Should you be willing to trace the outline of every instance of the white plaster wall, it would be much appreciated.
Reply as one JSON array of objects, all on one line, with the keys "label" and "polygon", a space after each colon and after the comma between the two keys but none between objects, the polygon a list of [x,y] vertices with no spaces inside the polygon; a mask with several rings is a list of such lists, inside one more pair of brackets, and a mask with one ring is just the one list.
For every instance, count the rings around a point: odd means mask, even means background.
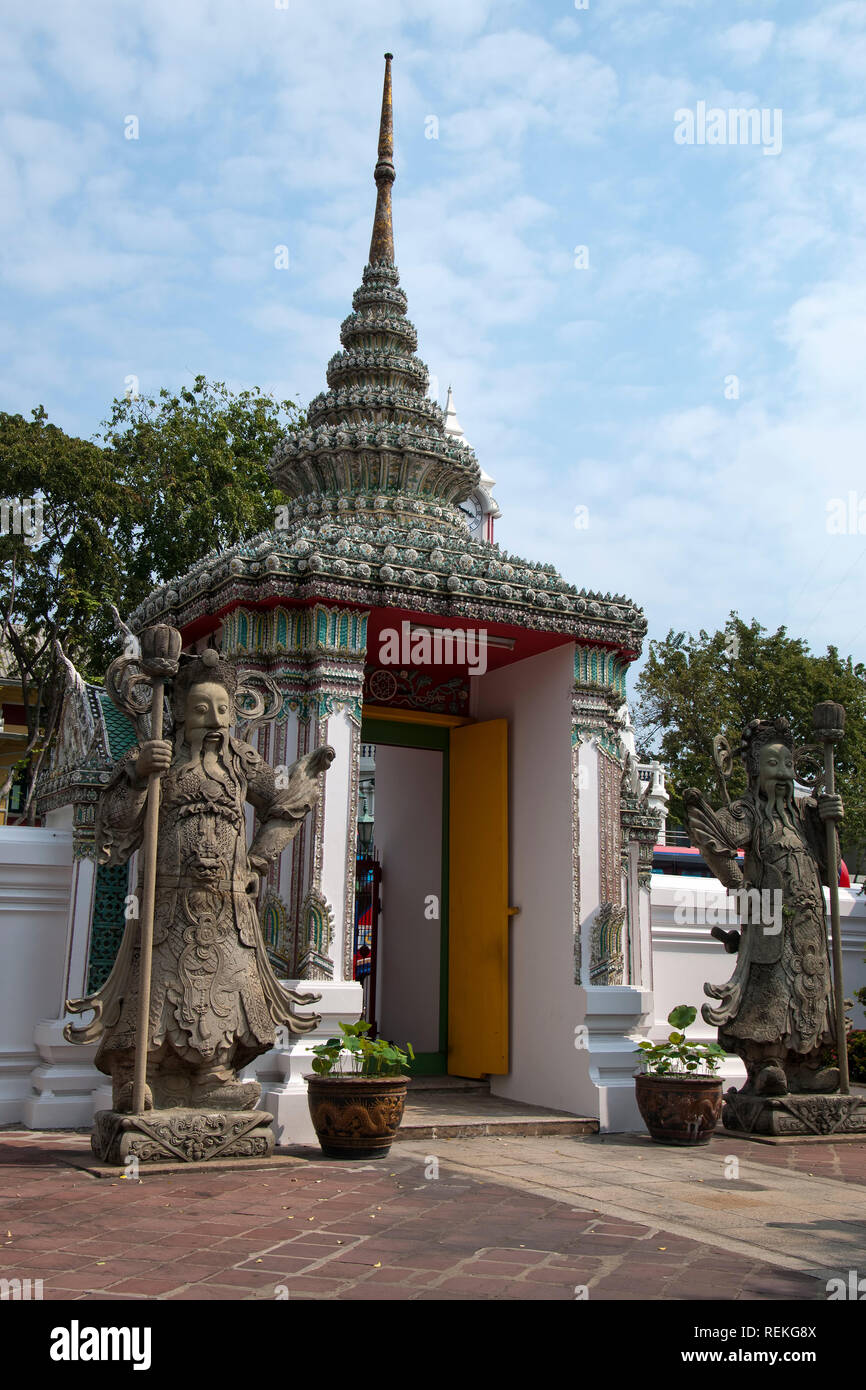
[{"label": "white plaster wall", "polygon": [[34,1043],[34,1027],[37,1020],[57,1017],[62,1011],[67,952],[67,926],[73,863],[71,830],[26,827],[3,827],[0,831],[0,1123],[20,1122],[25,1100],[30,1094],[30,1075],[40,1058]]},{"label": "white plaster wall", "polygon": [[493,1093],[517,1100],[572,1111],[576,1109],[578,1060],[574,1045],[575,1029],[580,1020],[573,968],[571,729],[571,694],[574,678],[572,644],[568,644],[477,678],[474,712],[478,719],[506,718],[509,722],[509,803],[510,903],[521,911],[510,919],[510,1073],[490,1078]]},{"label": "white plaster wall", "polygon": [[405,748],[377,745],[375,842],[382,865],[382,880],[376,1015],[381,1035],[402,1045],[408,1039],[417,1053],[439,1050],[440,961],[441,919],[425,917],[425,901],[430,894],[440,899],[442,863],[442,800],[443,754],[437,750]]}]

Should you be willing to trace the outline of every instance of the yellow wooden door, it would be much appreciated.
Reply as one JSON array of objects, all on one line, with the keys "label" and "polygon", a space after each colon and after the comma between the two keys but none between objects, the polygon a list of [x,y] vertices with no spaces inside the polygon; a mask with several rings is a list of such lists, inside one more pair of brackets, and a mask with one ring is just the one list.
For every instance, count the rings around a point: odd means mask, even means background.
[{"label": "yellow wooden door", "polygon": [[450,747],[449,806],[449,943],[448,1074],[470,1077],[508,1072],[508,823],[507,800],[507,720],[497,719],[451,729]]}]

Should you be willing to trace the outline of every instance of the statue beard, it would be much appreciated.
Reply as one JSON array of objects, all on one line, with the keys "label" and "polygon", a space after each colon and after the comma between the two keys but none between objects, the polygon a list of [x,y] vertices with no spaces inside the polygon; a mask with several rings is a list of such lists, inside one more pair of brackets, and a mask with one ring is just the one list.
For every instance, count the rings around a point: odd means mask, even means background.
[{"label": "statue beard", "polygon": [[772,778],[766,783],[758,786],[758,802],[764,820],[771,825],[775,814],[787,824],[793,824],[795,800],[793,780]]},{"label": "statue beard", "polygon": [[205,778],[223,784],[231,780],[229,773],[229,728],[198,728],[183,733],[183,746],[189,750],[189,759],[180,766],[180,772],[199,769]]}]

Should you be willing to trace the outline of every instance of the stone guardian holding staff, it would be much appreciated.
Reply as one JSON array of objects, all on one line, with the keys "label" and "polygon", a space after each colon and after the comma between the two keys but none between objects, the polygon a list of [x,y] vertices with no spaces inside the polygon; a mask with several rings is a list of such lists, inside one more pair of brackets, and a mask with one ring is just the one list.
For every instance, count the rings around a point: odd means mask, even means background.
[{"label": "stone guardian holding staff", "polygon": [[[740,891],[741,932],[713,931],[738,958],[734,973],[725,985],[705,985],[705,993],[718,1003],[703,1005],[703,1019],[717,1027],[720,1045],[744,1061],[748,1078],[740,1091],[729,1090],[723,1119],[728,1128],[765,1133],[817,1133],[866,1128],[866,1108],[849,1095],[839,1095],[839,1069],[825,1064],[826,1048],[838,1042],[837,1013],[829,952],[822,884],[839,875],[835,825],[844,814],[840,796],[825,792],[799,801],[794,794],[794,744],[788,720],[754,720],[746,727],[738,750],[749,777],[744,796],[716,812],[694,788],[684,793],[691,839],[725,887]],[[731,773],[733,753],[724,739],[716,739],[714,749],[724,782]],[[832,865],[828,855],[827,824],[834,826]],[[739,850],[745,851],[743,870],[738,863]]]},{"label": "stone guardian holding staff", "polygon": [[[261,1093],[257,1082],[240,1080],[237,1072],[275,1045],[277,1025],[297,1035],[316,1028],[317,1015],[299,1016],[295,1007],[314,1003],[319,996],[288,991],[272,973],[256,911],[259,878],[297,832],[319,798],[319,778],[335,756],[329,747],[318,748],[290,767],[285,787],[278,787],[275,772],[249,743],[230,734],[236,719],[237,672],[209,650],[183,662],[171,688],[172,738],[145,738],[120,762],[103,794],[97,814],[97,846],[102,864],[122,864],[143,844],[149,782],[160,779],[152,937],[152,971],[143,970],[146,923],[130,919],[111,975],[97,993],[69,1004],[71,1012],[94,1011],[94,1019],[82,1027],[67,1026],[69,1041],[99,1043],[95,1065],[113,1079],[113,1110],[98,1116],[94,1147],[109,1161],[121,1161],[129,1151],[150,1158],[171,1156],[129,1139],[142,1133],[185,1158],[272,1150],[269,1115],[254,1110]],[[120,658],[110,670],[105,684],[117,704],[141,723],[142,705],[133,696],[145,677],[129,675],[136,659]],[[148,995],[145,1104],[135,1107],[134,1076],[142,990]],[[248,850],[245,811],[248,802],[257,811],[258,829]],[[146,900],[146,885],[140,877],[136,898]],[[143,656],[151,634],[142,634]]]}]

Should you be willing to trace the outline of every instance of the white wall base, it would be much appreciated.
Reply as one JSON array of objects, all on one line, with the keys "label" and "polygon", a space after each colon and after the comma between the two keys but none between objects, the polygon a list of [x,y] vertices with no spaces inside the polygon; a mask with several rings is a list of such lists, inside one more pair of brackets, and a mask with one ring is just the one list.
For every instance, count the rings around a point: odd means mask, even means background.
[{"label": "white wall base", "polygon": [[578,992],[585,1000],[585,1055],[588,1060],[587,1080],[594,1090],[601,1132],[622,1132],[644,1129],[635,1098],[634,1074],[638,1068],[637,1043],[643,1039],[652,1016],[653,994],[651,990],[624,985],[620,986],[585,986]]},{"label": "white wall base", "polygon": [[68,919],[73,868],[72,834],[69,830],[4,826],[0,831],[0,1124],[21,1124],[24,1105],[31,1092],[31,1074],[41,1059],[33,1036],[34,1020],[59,1013],[62,1006]]},{"label": "white wall base", "polygon": [[31,1083],[30,1078],[35,1064],[38,1060],[38,1053],[32,1050],[13,1051],[5,1049],[0,1057],[0,1124],[5,1125],[21,1123],[23,1106],[31,1091]]},{"label": "white wall base", "polygon": [[79,1021],[71,1015],[64,1019],[44,1020],[37,1023],[34,1030],[34,1039],[40,1060],[29,1076],[28,1084],[17,1119],[30,1129],[87,1128],[91,1125],[94,1108],[93,1099],[96,1089],[107,1080],[92,1064],[98,1044],[85,1045],[69,1044],[61,1034],[66,1021]]}]

